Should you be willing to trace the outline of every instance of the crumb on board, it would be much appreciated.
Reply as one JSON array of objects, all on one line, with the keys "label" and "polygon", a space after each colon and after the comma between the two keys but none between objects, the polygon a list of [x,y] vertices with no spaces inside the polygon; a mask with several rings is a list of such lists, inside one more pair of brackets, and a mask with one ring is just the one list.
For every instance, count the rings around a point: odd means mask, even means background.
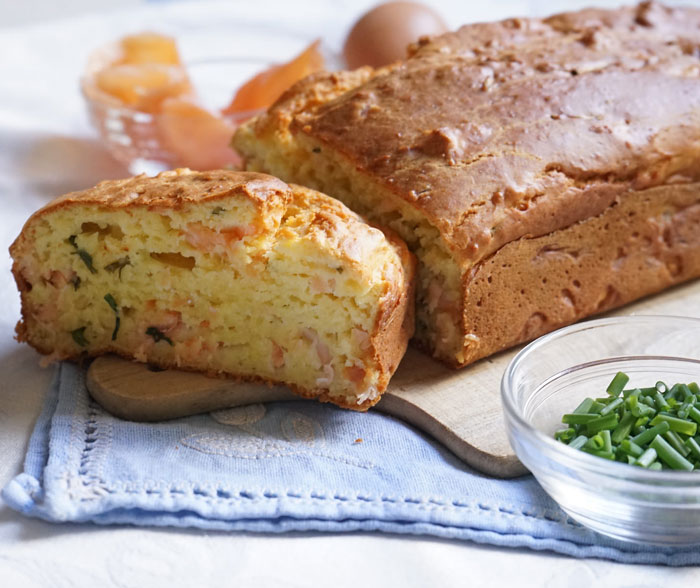
[{"label": "crumb on board", "polygon": [[363,441],[363,439],[362,438],[358,438],[356,439],[355,439],[354,443],[359,444],[357,443],[362,443]]}]

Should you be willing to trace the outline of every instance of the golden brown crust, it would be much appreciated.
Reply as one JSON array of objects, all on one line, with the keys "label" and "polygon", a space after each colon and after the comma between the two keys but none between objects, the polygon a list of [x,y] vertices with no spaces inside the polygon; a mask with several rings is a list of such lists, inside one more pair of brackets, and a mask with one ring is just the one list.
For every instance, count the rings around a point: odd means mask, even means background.
[{"label": "golden brown crust", "polygon": [[[417,208],[437,228],[456,255],[471,263],[485,258],[506,243],[525,235],[542,235],[601,212],[629,190],[661,185],[674,178],[695,182],[700,176],[700,67],[694,52],[700,42],[700,11],[669,10],[669,19],[650,19],[651,25],[641,25],[629,9],[584,29],[573,16],[568,27],[555,28],[546,21],[517,20],[485,27],[504,29],[499,41],[486,48],[480,42],[483,32],[472,41],[472,25],[423,46],[401,66],[374,78],[330,102],[294,116],[290,131],[310,136],[313,140],[344,155],[357,169]],[[680,21],[696,23],[694,29],[684,24],[678,31],[674,27]],[[593,16],[579,20],[590,26]]]},{"label": "golden brown crust", "polygon": [[269,129],[275,129],[289,124],[295,115],[314,109],[322,105],[347,91],[356,87],[374,76],[375,72],[369,66],[354,71],[342,72],[319,72],[311,75],[296,83],[285,92],[268,111],[265,116],[256,118],[254,122],[256,126],[256,132],[262,133]]},{"label": "golden brown crust", "polygon": [[[26,222],[20,234],[10,247],[10,254],[16,261],[29,236],[27,230],[38,218],[58,209],[77,205],[93,205],[119,209],[143,207],[151,208],[178,209],[188,204],[210,202],[235,194],[245,196],[256,204],[262,214],[266,213],[270,206],[282,206],[292,197],[289,186],[277,178],[264,174],[218,170],[198,172],[183,168],[160,173],[155,180],[145,174],[121,180],[106,180],[89,189],[68,193],[56,198],[34,213]],[[19,281],[22,277],[15,273],[15,279]]]},{"label": "golden brown crust", "polygon": [[47,212],[71,204],[86,204],[107,205],[113,209],[146,206],[152,208],[169,208],[178,209],[188,204],[212,201],[235,194],[244,196],[252,201],[262,205],[272,198],[289,192],[289,186],[278,179],[265,174],[223,170],[215,170],[199,172],[184,168],[160,173],[157,177],[157,181],[145,174],[121,180],[110,180],[104,181],[89,189],[64,195],[54,200],[39,212]]},{"label": "golden brown crust", "polygon": [[506,245],[492,256],[476,265],[464,279],[465,303],[463,318],[466,333],[465,364],[516,344],[527,341],[588,316],[604,312],[700,275],[700,183],[695,184],[658,187],[638,192],[601,214],[545,236],[519,239]]},{"label": "golden brown crust", "polygon": [[390,376],[394,373],[405,353],[408,342],[414,335],[415,325],[415,292],[416,262],[415,257],[409,252],[405,243],[391,230],[384,228],[382,230],[399,254],[402,260],[407,288],[398,288],[389,280],[390,291],[385,300],[384,306],[378,314],[375,329],[370,338],[374,358],[381,367],[383,374],[380,384],[381,389],[388,386]]}]

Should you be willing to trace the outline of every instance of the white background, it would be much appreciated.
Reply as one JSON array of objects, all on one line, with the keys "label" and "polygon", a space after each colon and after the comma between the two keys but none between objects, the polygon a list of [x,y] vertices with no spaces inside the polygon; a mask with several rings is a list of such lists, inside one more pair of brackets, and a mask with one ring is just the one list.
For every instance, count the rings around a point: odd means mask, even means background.
[{"label": "white background", "polygon": [[[314,37],[322,35],[331,47],[338,49],[350,23],[371,3],[365,0],[333,2],[287,2],[280,0],[212,3],[146,3],[135,0],[0,0],[0,487],[19,472],[30,432],[53,372],[38,368],[38,354],[11,339],[19,313],[19,299],[10,275],[9,246],[29,214],[57,194],[92,185],[101,179],[124,176],[126,171],[100,147],[86,119],[77,85],[89,50],[124,33],[147,29],[169,32],[188,41],[187,50],[208,51],[208,42],[225,39],[234,51],[253,51],[284,60]],[[368,534],[325,535],[303,534],[278,536],[75,525],[54,525],[24,518],[0,503],[0,588],[46,586],[72,587],[277,586],[391,587],[396,586],[533,586],[583,588],[593,585],[623,587],[692,586],[700,583],[700,570],[624,565],[596,560],[580,560],[524,550],[498,549],[462,542]],[[470,21],[534,14],[538,15],[579,7],[589,2],[530,0],[486,1],[432,1],[452,27]],[[597,5],[615,4],[598,0]]]}]

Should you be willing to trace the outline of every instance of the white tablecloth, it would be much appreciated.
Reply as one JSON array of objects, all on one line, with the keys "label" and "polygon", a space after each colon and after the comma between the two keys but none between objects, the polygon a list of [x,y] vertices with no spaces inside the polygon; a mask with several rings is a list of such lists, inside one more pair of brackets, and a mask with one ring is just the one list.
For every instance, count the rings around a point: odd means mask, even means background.
[{"label": "white tablecloth", "polygon": [[[100,145],[87,121],[77,83],[89,50],[127,32],[148,29],[172,33],[181,40],[186,59],[214,52],[249,53],[285,60],[317,35],[337,50],[350,22],[372,2],[367,0],[335,2],[285,2],[281,0],[257,0],[253,2],[155,4],[112,13],[47,22],[28,27],[0,29],[0,311],[0,487],[20,471],[27,442],[53,371],[38,368],[38,354],[11,339],[19,313],[19,298],[10,274],[9,246],[30,213],[56,195],[90,186],[102,179],[127,175]],[[603,561],[573,559],[529,551],[498,549],[460,542],[366,534],[328,535],[312,534],[276,536],[212,533],[193,531],[49,524],[24,518],[0,503],[0,588],[46,586],[130,586],[319,586],[499,586],[509,584],[558,587],[623,586],[699,585],[700,570],[620,565]],[[577,1],[558,3],[518,0],[483,3],[453,1],[433,2],[451,24],[571,8],[584,4]],[[37,11],[48,0],[34,0]]]}]

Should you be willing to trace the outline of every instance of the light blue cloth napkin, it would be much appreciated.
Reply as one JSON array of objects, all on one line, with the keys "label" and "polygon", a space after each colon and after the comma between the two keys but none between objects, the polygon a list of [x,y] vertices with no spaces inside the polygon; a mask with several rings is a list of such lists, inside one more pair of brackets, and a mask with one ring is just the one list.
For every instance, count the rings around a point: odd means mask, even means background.
[{"label": "light blue cloth napkin", "polygon": [[22,473],[9,483],[1,494],[8,505],[24,514],[56,522],[150,525],[261,532],[308,531],[374,531],[431,535],[503,546],[548,550],[579,557],[597,557],[626,562],[684,565],[700,563],[700,549],[673,550],[643,547],[610,540],[585,529],[565,515],[530,476],[504,481],[477,474],[454,457],[451,453],[402,422],[376,412],[360,414],[317,403],[301,401],[250,406],[154,424],[126,422],[110,416],[88,398],[82,369],[63,363],[32,436]]}]

